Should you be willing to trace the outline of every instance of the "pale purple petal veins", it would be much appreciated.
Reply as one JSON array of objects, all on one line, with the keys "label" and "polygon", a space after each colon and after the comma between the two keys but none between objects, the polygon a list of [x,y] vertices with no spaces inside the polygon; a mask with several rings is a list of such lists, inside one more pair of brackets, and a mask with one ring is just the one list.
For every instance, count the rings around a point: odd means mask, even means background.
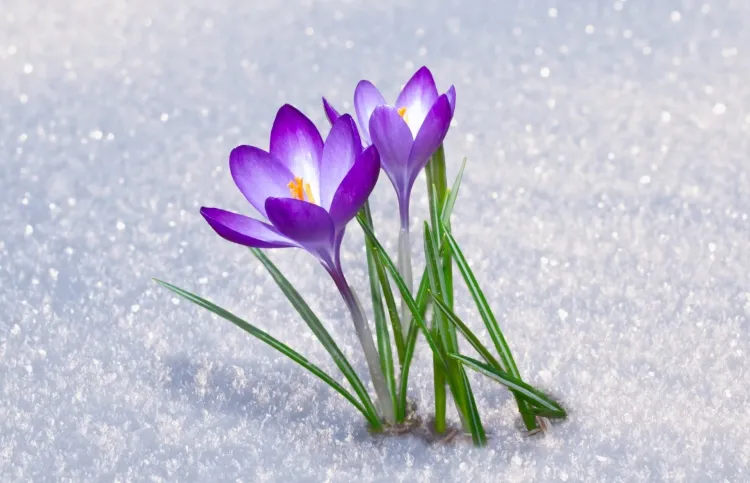
[{"label": "pale purple petal veins", "polygon": [[420,129],[414,142],[409,155],[409,184],[413,183],[419,173],[443,141],[449,128],[452,117],[451,107],[447,96],[443,94],[438,99],[432,107]]},{"label": "pale purple petal veins", "polygon": [[357,157],[356,161],[342,181],[335,194],[329,211],[337,230],[341,229],[353,218],[366,202],[377,182],[380,170],[380,162],[378,152],[375,146],[370,146]]},{"label": "pale purple petal veins", "polygon": [[302,177],[305,183],[309,183],[315,198],[319,199],[319,164],[322,156],[323,142],[321,135],[313,123],[302,113],[291,105],[286,104],[280,108],[272,125],[270,144],[270,153],[286,166],[293,176]]},{"label": "pale purple petal veins", "polygon": [[379,106],[373,113],[370,120],[370,131],[372,135],[373,143],[377,148],[380,155],[381,165],[399,194],[404,192],[406,187],[409,153],[412,148],[413,140],[410,130],[395,108],[390,106]]},{"label": "pale purple petal veins", "polygon": [[300,200],[289,198],[268,198],[266,202],[266,209],[270,221],[281,234],[296,242],[305,249],[319,256],[322,252],[330,256],[334,257],[334,223],[328,212],[320,206]]},{"label": "pale purple petal veins", "polygon": [[273,226],[255,219],[220,209],[202,207],[200,213],[219,236],[231,242],[246,246],[258,248],[273,248],[296,247],[298,244],[279,233],[277,229]]},{"label": "pale purple petal veins", "polygon": [[344,114],[335,122],[325,142],[322,156],[320,178],[320,192],[319,205],[328,211],[332,200],[341,182],[354,164],[357,157],[362,151],[362,146],[356,131],[356,125],[350,115]]},{"label": "pale purple petal veins", "polygon": [[398,97],[395,106],[399,109],[404,109],[405,118],[412,132],[415,137],[427,113],[438,97],[438,93],[434,79],[428,68],[423,66],[414,74],[404,87]]},{"label": "pale purple petal veins", "polygon": [[387,104],[379,90],[370,82],[366,80],[361,80],[355,88],[354,101],[355,110],[364,141],[368,145],[372,143],[369,129],[371,116],[376,107]]},{"label": "pale purple petal veins", "polygon": [[289,196],[288,184],[294,177],[288,169],[270,154],[256,147],[242,145],[232,150],[229,163],[231,174],[237,186],[246,198],[262,215],[266,217],[265,206],[265,200],[269,197]]},{"label": "pale purple petal veins", "polygon": [[445,94],[447,97],[451,107],[451,115],[453,116],[455,112],[456,100],[456,92],[455,88],[452,84],[451,86]]},{"label": "pale purple petal veins", "polygon": [[326,116],[329,121],[332,126],[340,116],[340,115],[336,109],[332,107],[325,97],[323,97],[322,100],[323,105]]}]

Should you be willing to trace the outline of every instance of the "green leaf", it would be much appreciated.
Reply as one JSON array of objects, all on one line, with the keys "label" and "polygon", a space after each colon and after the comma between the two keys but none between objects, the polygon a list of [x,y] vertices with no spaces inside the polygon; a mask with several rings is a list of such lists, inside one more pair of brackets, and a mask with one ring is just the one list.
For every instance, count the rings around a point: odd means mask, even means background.
[{"label": "green leaf", "polygon": [[374,411],[368,411],[356,398],[325,372],[297,352],[268,334],[226,310],[201,297],[161,280],[155,279],[156,282],[176,294],[202,307],[232,323],[283,354],[309,371],[347,399],[355,408],[361,412],[374,428],[379,429],[382,425]]},{"label": "green leaf", "polygon": [[448,191],[448,195],[443,205],[441,212],[441,220],[444,225],[449,225],[450,221],[450,216],[453,210],[462,180],[465,167],[467,162],[467,158],[464,158],[457,176],[452,186]]},{"label": "green leaf", "polygon": [[[445,237],[447,243],[465,282],[473,298],[484,323],[497,350],[503,365],[512,376],[521,379],[518,369],[506,340],[486,299],[467,261],[452,234],[446,230]],[[531,414],[530,409],[524,401],[517,398],[518,406],[527,429],[531,430],[537,427],[535,419]]]},{"label": "green leaf", "polygon": [[433,300],[435,305],[445,316],[448,321],[458,328],[458,329],[477,352],[491,365],[501,370],[504,370],[502,366],[486,347],[482,344],[476,336],[451,309],[439,300]]},{"label": "green leaf", "polygon": [[[418,337],[420,327],[402,320],[403,327],[407,328],[407,335],[404,347],[399,384],[399,403],[397,409],[403,412],[397,415],[397,419],[403,420],[407,401],[408,379],[410,368]],[[466,162],[464,158],[461,168],[441,211],[441,221],[445,223],[449,222],[459,191]],[[416,303],[420,317],[424,318],[429,298],[429,283],[426,267],[421,277],[416,297]],[[387,257],[387,253],[379,243],[374,244],[379,248],[379,255]],[[374,233],[368,233],[365,229],[366,237],[374,237]],[[357,218],[360,225],[365,220]],[[390,269],[386,269],[389,273],[393,273]]]},{"label": "green leaf", "polygon": [[419,331],[419,327],[416,323],[411,325],[406,341],[404,356],[404,361],[401,367],[401,371],[399,385],[399,399],[397,409],[397,421],[403,421],[406,415],[408,383],[409,372],[415,349]]},{"label": "green leaf", "polygon": [[[380,261],[371,242],[367,238],[365,240],[369,278],[372,302],[375,321],[378,350],[381,368],[389,388],[392,407],[396,409],[397,403],[397,399],[394,366],[392,357],[392,353],[389,334],[382,302],[380,282],[377,265]],[[360,212],[368,226],[374,229],[369,209],[369,204],[367,202]],[[385,401],[381,404],[388,404]]]},{"label": "green leaf", "polygon": [[[411,294],[398,272],[397,268],[371,230],[361,219],[357,218],[367,237],[373,242],[382,261],[385,267],[390,274],[399,291],[411,313],[413,318],[418,325],[434,353],[440,353],[436,344],[432,337],[414,298]],[[441,363],[445,366],[446,360],[441,356]]]},{"label": "green leaf", "polygon": [[458,267],[476,304],[478,309],[497,351],[508,370],[512,375],[518,375],[518,370],[506,341],[490,307],[469,265],[455,239],[450,233],[446,233],[446,239]]},{"label": "green leaf", "polygon": [[[473,393],[469,381],[466,377],[462,366],[449,361],[447,365],[446,378],[458,410],[466,427],[472,434],[475,444],[482,444],[486,440],[480,417],[475,406]],[[435,305],[439,301],[445,302],[445,284],[437,255],[438,247],[429,227],[425,221],[424,228],[424,242],[425,256],[431,288],[432,300]],[[454,327],[448,325],[442,312],[436,309],[433,316],[436,321],[437,332],[440,336],[439,343],[448,353],[458,353],[458,345]],[[445,396],[439,389],[436,393],[436,398]]]},{"label": "green leaf", "polygon": [[394,334],[394,338],[400,365],[404,364],[404,354],[405,350],[401,322],[394,296],[386,273],[379,256],[376,255],[375,260],[377,273],[383,293]]},{"label": "green leaf", "polygon": [[[500,373],[508,373],[501,364],[491,353],[478,339],[473,333],[451,309],[438,300],[434,300],[435,305],[440,311],[444,313],[448,321],[455,325],[459,329],[469,342],[485,360],[490,366]],[[532,386],[528,386],[533,388],[538,394],[548,398],[550,402],[553,400],[537,389]],[[560,417],[555,415],[545,414],[541,414],[537,412],[535,414],[553,417]],[[511,390],[514,395],[518,394]],[[526,398],[522,393],[520,396]]]},{"label": "green leaf", "polygon": [[473,393],[471,389],[468,377],[465,371],[461,370],[460,372],[465,393],[467,394],[467,412],[469,416],[469,427],[471,428],[472,440],[476,446],[482,446],[486,445],[486,435],[481,420]]},{"label": "green leaf", "polygon": [[[447,381],[445,368],[441,365],[438,358],[433,355],[433,379],[434,387],[435,409],[435,431],[438,433],[444,433],[446,429],[446,416],[447,408],[446,385]],[[439,336],[437,327],[433,327],[433,337],[439,344]]]},{"label": "green leaf", "polygon": [[519,379],[509,374],[469,357],[458,354],[448,354],[449,357],[459,361],[466,366],[469,367],[506,386],[514,392],[519,394],[526,400],[537,406],[534,411],[536,415],[558,418],[563,418],[567,416],[565,409],[559,404],[540,391]]},{"label": "green leaf", "polygon": [[287,298],[297,311],[316,337],[323,345],[362,401],[365,408],[374,415],[377,415],[377,411],[364,385],[352,367],[331,336],[314,313],[296,290],[266,255],[260,249],[253,248],[249,249],[261,262]]}]

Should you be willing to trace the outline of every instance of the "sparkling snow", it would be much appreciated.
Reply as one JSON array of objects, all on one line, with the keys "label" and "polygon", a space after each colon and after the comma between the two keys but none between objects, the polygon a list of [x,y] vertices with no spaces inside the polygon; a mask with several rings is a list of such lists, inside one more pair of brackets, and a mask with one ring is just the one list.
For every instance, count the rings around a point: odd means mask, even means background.
[{"label": "sparkling snow", "polygon": [[[750,321],[750,4],[745,1],[405,1],[76,0],[2,0],[0,20],[0,473],[3,481],[741,481],[750,473]],[[154,285],[156,276],[203,295],[263,327],[333,372],[334,365],[250,253],[215,236],[197,213],[202,203],[252,213],[233,185],[227,167],[228,152],[239,143],[267,145],[271,120],[282,102],[294,103],[325,128],[320,96],[350,111],[353,87],[360,78],[372,79],[392,99],[414,69],[430,65],[443,91],[454,82],[458,91],[457,115],[446,145],[452,176],[465,155],[470,163],[452,223],[507,334],[524,377],[563,399],[572,416],[542,439],[521,436],[515,405],[504,389],[475,374],[471,376],[491,439],[488,449],[474,449],[468,443],[429,444],[418,437],[370,437],[359,414],[331,390],[240,330]],[[271,254],[326,322],[364,378],[366,371],[343,305],[324,271],[303,252],[282,251]],[[372,200],[378,230],[395,253],[395,199],[384,176]],[[422,344],[412,376],[412,394],[425,416],[432,413],[430,353]],[[353,284],[366,299],[365,265],[359,228],[349,228],[343,262]],[[458,311],[485,337],[478,315],[461,288]],[[426,191],[419,182],[413,201],[415,222],[425,215]]]}]

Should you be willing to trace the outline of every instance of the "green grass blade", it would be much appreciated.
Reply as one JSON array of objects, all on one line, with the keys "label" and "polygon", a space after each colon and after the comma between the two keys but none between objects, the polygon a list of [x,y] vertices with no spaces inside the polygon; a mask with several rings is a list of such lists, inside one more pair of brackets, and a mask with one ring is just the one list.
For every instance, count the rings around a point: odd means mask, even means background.
[{"label": "green grass blade", "polygon": [[[464,394],[460,390],[462,386],[456,385],[456,364],[449,363],[447,368],[443,368],[437,361],[437,356],[433,354],[433,378],[435,405],[435,430],[439,433],[444,432],[446,427],[447,395],[445,386],[447,381],[452,389],[453,398],[459,412],[462,416],[462,421],[468,424]],[[445,289],[439,266],[435,254],[434,242],[430,234],[430,228],[425,221],[424,226],[423,237],[426,265],[432,300],[442,297]],[[440,312],[434,311],[432,316],[433,320],[432,334],[435,340],[441,347],[441,351],[458,352],[446,343],[445,322]],[[433,194],[431,198],[430,209],[433,221],[437,221],[435,205],[437,204],[432,202],[438,199],[434,184],[431,186]],[[450,375],[445,373],[450,371]]]},{"label": "green grass blade", "polygon": [[[487,439],[474,400],[473,392],[462,365],[448,361],[446,378],[456,405],[465,428],[471,432],[475,444],[481,445]],[[432,236],[429,226],[425,222],[424,227],[424,244],[426,261],[432,294],[431,298],[434,304],[440,302],[447,303],[445,295],[445,285],[442,272],[439,267],[438,250],[436,241]],[[447,322],[441,310],[435,310],[433,316],[436,321],[436,329],[440,335],[439,342],[448,353],[458,353],[458,345],[455,328]],[[436,399],[444,394],[440,390],[436,390]],[[441,375],[437,373],[436,380],[437,384]]]},{"label": "green grass blade", "polygon": [[448,195],[445,200],[441,212],[441,220],[444,225],[449,225],[450,221],[450,216],[453,210],[459,191],[467,161],[465,157],[463,160],[457,176],[452,186],[448,191]]},{"label": "green grass blade", "polygon": [[455,239],[450,233],[446,232],[446,240],[458,267],[476,304],[478,309],[497,351],[506,367],[508,372],[517,377],[518,377],[518,370],[509,348],[483,292],[476,279],[468,263]]},{"label": "green grass blade", "polygon": [[[436,307],[445,314],[447,320],[453,324],[459,329],[469,342],[485,360],[489,366],[493,367],[497,371],[501,373],[508,373],[501,364],[491,353],[487,347],[483,345],[473,333],[451,309],[438,300],[434,301]],[[538,393],[548,398],[542,391],[535,389]],[[560,417],[553,415],[543,414],[535,413],[551,417]],[[515,396],[517,394],[525,398],[525,396],[512,391]],[[551,397],[549,400],[552,401]]]},{"label": "green grass blade", "polygon": [[500,363],[484,345],[479,340],[476,336],[450,308],[442,302],[438,300],[433,300],[435,305],[444,315],[447,321],[454,325],[464,336],[472,346],[490,365],[499,369],[500,370],[504,370],[503,366]]},{"label": "green grass blade", "polygon": [[[408,377],[419,332],[421,328],[404,320],[401,327],[407,328],[407,335],[403,350],[403,358],[399,383],[399,400],[398,409],[402,411],[398,419],[403,420],[407,401]],[[441,211],[441,221],[445,223],[449,222],[459,191],[466,162],[465,158]],[[429,301],[429,282],[426,268],[424,268],[415,300],[419,315],[423,319],[426,312],[427,305]],[[380,244],[376,243],[381,254],[387,258],[387,253]],[[368,238],[375,237],[373,233],[368,234],[366,229],[365,233]],[[364,221],[357,217],[360,224]],[[387,269],[388,273],[392,273],[391,269]]]},{"label": "green grass blade", "polygon": [[371,229],[361,217],[356,217],[366,236],[373,244],[385,268],[393,280],[410,311],[414,323],[410,324],[405,346],[404,363],[401,368],[399,398],[399,402],[397,406],[397,419],[403,420],[406,411],[408,378],[410,367],[416,344],[418,332],[421,330],[434,354],[438,355],[439,363],[445,368],[446,364],[446,358],[439,349],[438,345],[432,337],[424,319],[428,296],[427,277],[423,277],[417,297],[418,301],[414,299],[400,275],[397,268],[384,249]]},{"label": "green grass blade", "polygon": [[[439,359],[433,355],[433,377],[435,406],[434,425],[436,433],[444,433],[446,429],[447,400],[446,393],[446,383],[447,383],[445,370],[439,362]],[[433,337],[439,344],[439,336],[437,327],[433,327]]]},{"label": "green grass blade", "polygon": [[309,371],[347,399],[351,404],[361,412],[374,428],[380,428],[381,424],[375,412],[367,410],[356,398],[325,372],[294,350],[263,331],[226,310],[201,297],[161,280],[155,279],[157,283],[176,294],[232,323],[283,354],[301,366]]},{"label": "green grass blade", "polygon": [[397,409],[397,421],[403,421],[406,416],[409,371],[413,357],[419,331],[419,327],[416,323],[411,325],[408,333],[404,350],[404,361],[401,367],[399,386],[399,399]]},{"label": "green grass blade", "polygon": [[473,393],[470,386],[470,382],[466,373],[463,369],[460,372],[464,389],[467,396],[467,411],[469,418],[469,424],[471,431],[473,443],[477,446],[482,446],[486,445],[486,434],[481,420]]},{"label": "green grass blade", "polygon": [[[502,362],[504,367],[511,376],[521,379],[518,369],[506,340],[488,303],[467,261],[451,232],[445,231],[445,238],[455,261],[470,292]],[[524,423],[529,430],[537,428],[537,424],[526,402],[517,398],[519,409]]]},{"label": "green grass blade", "polygon": [[[380,261],[371,242],[365,238],[365,243],[370,287],[373,310],[375,321],[376,333],[380,363],[387,384],[390,392],[392,408],[396,409],[397,401],[395,375],[390,338],[383,305],[381,288],[380,284],[379,271],[377,266]],[[374,229],[368,203],[366,202],[361,211],[361,215],[370,228]]]},{"label": "green grass blade", "polygon": [[500,371],[493,367],[469,357],[458,354],[448,354],[449,357],[459,361],[464,365],[504,385],[516,393],[520,394],[523,398],[537,406],[535,414],[550,417],[563,418],[567,416],[565,409],[559,404],[540,391],[506,372]]},{"label": "green grass blade", "polygon": [[445,366],[446,360],[440,353],[439,349],[432,337],[428,328],[414,298],[411,294],[403,280],[399,274],[396,266],[387,254],[382,246],[377,239],[372,231],[360,218],[357,219],[364,231],[366,236],[372,240],[383,263],[397,287],[401,295],[405,300],[414,320],[418,325],[433,352],[440,354],[441,363]]},{"label": "green grass blade", "polygon": [[334,361],[351,385],[355,392],[360,398],[365,408],[373,414],[378,413],[363,383],[335,342],[318,318],[299,294],[268,257],[260,249],[250,248],[251,252],[257,257],[267,270],[284,294],[331,356]]},{"label": "green grass blade", "polygon": [[386,273],[379,256],[376,256],[375,260],[377,273],[383,293],[394,334],[394,339],[396,346],[400,366],[404,364],[405,346],[400,318],[394,296]]}]

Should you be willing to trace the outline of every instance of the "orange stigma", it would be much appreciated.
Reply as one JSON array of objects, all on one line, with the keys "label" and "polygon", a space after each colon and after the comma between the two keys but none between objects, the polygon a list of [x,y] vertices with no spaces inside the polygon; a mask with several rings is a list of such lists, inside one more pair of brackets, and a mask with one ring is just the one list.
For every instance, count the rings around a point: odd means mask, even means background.
[{"label": "orange stigma", "polygon": [[300,200],[305,201],[305,195],[307,195],[307,201],[311,203],[316,204],[315,198],[312,193],[311,187],[309,183],[304,183],[303,177],[295,177],[288,185],[292,198]]}]

